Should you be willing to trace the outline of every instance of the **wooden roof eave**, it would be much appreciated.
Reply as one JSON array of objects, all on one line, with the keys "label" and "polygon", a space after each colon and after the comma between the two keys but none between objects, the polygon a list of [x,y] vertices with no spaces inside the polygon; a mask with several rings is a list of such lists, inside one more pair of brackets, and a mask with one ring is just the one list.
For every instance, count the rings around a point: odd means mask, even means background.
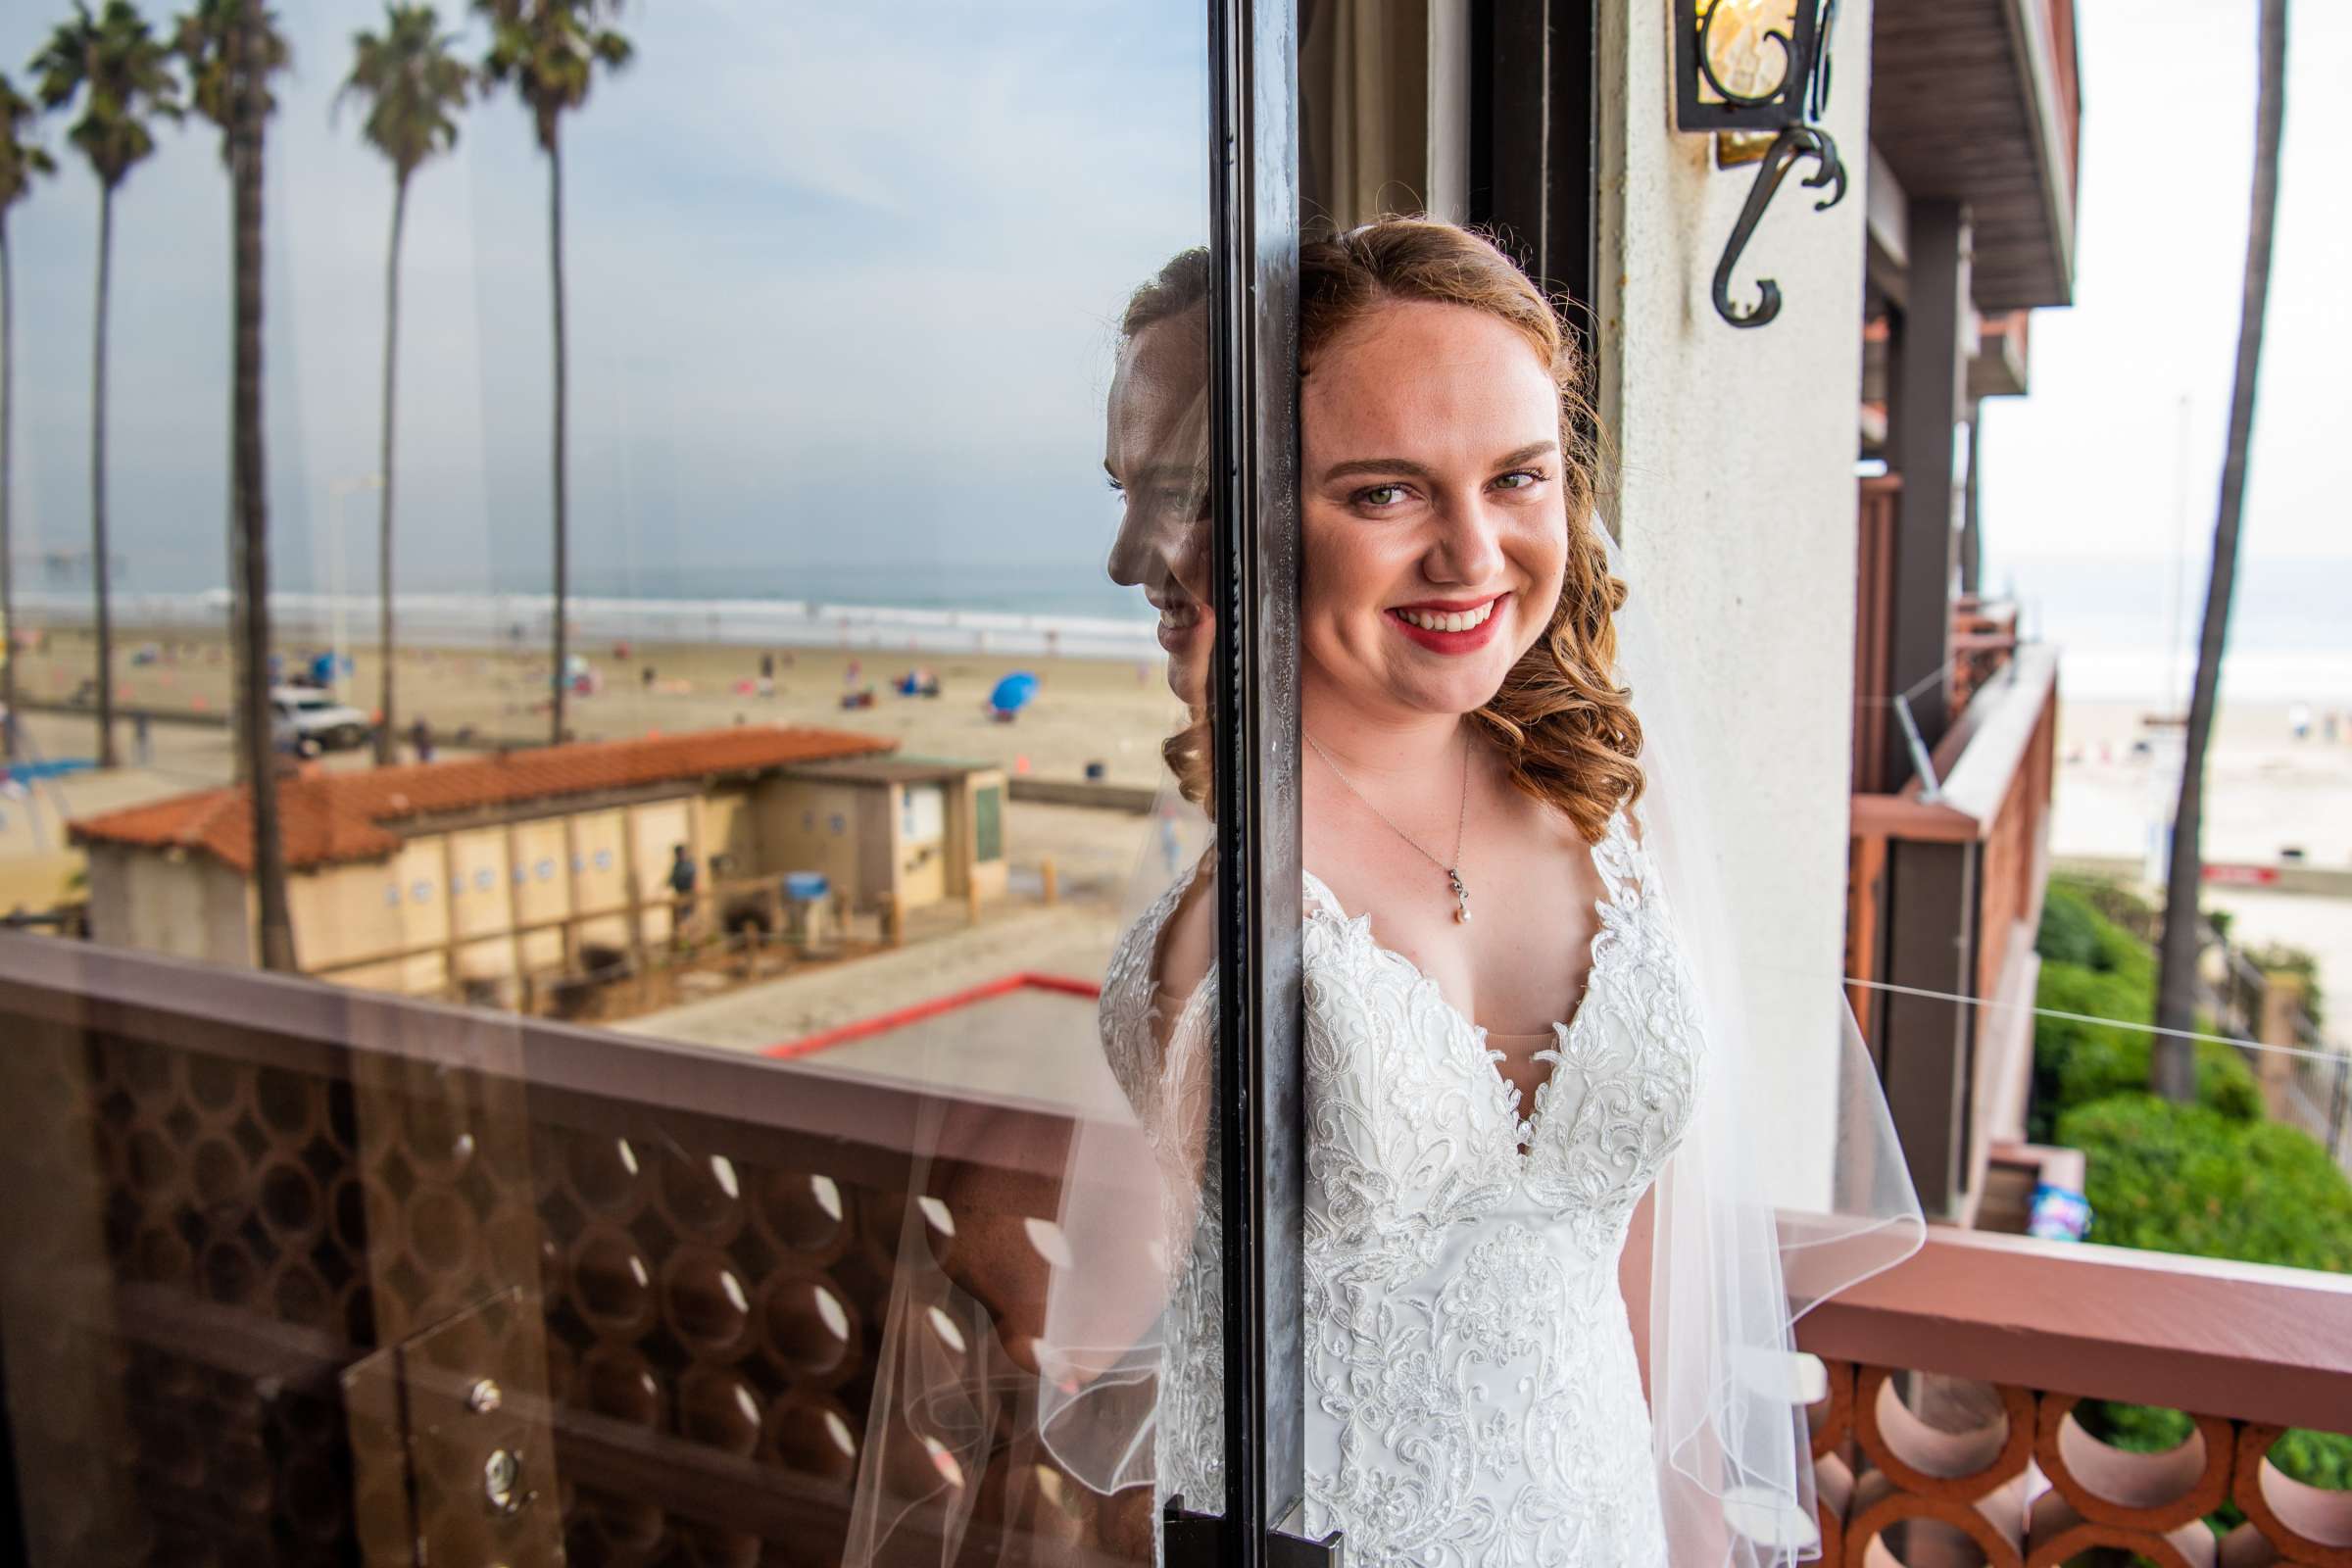
[{"label": "wooden roof eave", "polygon": [[1966,202],[1976,217],[1974,303],[1986,314],[2071,304],[2075,246],[2074,136],[2062,88],[2063,70],[2045,0],[1881,0],[1874,17],[1871,142],[1912,198]]}]

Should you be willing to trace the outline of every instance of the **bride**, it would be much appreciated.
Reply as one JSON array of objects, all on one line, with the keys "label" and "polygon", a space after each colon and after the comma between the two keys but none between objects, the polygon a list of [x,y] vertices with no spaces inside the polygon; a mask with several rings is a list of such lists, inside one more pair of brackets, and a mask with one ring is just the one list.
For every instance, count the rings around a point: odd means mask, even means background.
[{"label": "bride", "polygon": [[[1363,1564],[1765,1565],[1817,1555],[1812,1469],[1790,1322],[1811,1301],[1909,1253],[1922,1228],[1867,1061],[1849,1036],[1835,1122],[1876,1162],[1837,1164],[1836,1215],[1778,1212],[1737,1113],[1749,1027],[1728,993],[1703,845],[1680,844],[1683,772],[1660,764],[1661,669],[1621,642],[1628,597],[1592,510],[1593,473],[1576,347],[1542,293],[1483,236],[1440,221],[1388,219],[1304,247],[1300,259],[1300,679],[1305,1138],[1304,1527]],[[1102,1493],[1134,1486],[1212,1511],[1225,1494],[1213,854],[1175,879],[1122,936],[1101,997],[1102,1051],[1159,1166],[1157,1227],[1082,1209],[1112,1188],[1072,1162],[1060,1225],[1078,1240],[1152,1229],[1152,1269],[1065,1265],[1043,1292],[989,1277],[991,1255],[965,1247],[959,1268],[1038,1385],[1037,1434],[1061,1467]],[[1138,293],[1124,318],[1105,462],[1125,514],[1110,571],[1158,606],[1172,683],[1195,716],[1165,753],[1185,795],[1208,808],[1205,679],[1212,635],[1203,535],[1206,258],[1188,253]]]},{"label": "bride", "polygon": [[[1301,680],[1306,1094],[1307,1530],[1342,1530],[1358,1562],[1664,1563],[1664,1535],[1636,1352],[1616,1270],[1632,1212],[1688,1128],[1704,1042],[1690,1016],[1665,902],[1651,882],[1637,829],[1642,725],[1611,673],[1619,585],[1591,523],[1591,466],[1579,434],[1576,359],[1546,301],[1486,241],[1446,225],[1396,220],[1309,247],[1301,259]],[[1185,1142],[1211,1093],[1204,1028],[1214,936],[1205,875],[1177,884],[1126,936],[1104,996],[1105,1050],[1154,1140]],[[1214,1339],[1214,1293],[1179,1287],[1157,1437],[1160,1491],[1220,1497],[1221,1398],[1203,1336]],[[1175,571],[1146,587],[1190,645],[1206,646],[1200,591]],[[1184,1187],[1210,1177],[1196,1142],[1178,1152]],[[1192,1250],[1196,1271],[1212,1268],[1215,1237],[1204,1227]]]}]

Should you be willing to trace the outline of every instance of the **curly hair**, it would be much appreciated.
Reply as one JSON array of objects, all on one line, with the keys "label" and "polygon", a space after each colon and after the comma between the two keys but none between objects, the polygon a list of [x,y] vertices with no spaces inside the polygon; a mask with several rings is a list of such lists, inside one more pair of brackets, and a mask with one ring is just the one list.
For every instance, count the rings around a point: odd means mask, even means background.
[{"label": "curly hair", "polygon": [[[1471,228],[1424,218],[1387,218],[1301,246],[1298,341],[1302,377],[1342,334],[1388,304],[1412,301],[1458,305],[1496,317],[1521,333],[1546,366],[1557,389],[1568,551],[1561,591],[1544,633],[1516,662],[1494,697],[1469,716],[1503,751],[1514,786],[1562,811],[1589,842],[1599,842],[1614,809],[1639,799],[1644,785],[1638,760],[1642,733],[1627,688],[1615,683],[1615,612],[1626,602],[1627,586],[1612,573],[1592,514],[1596,468],[1584,357],[1555,306],[1493,241]],[[1162,750],[1184,793],[1211,812],[1207,714],[1199,712]]]}]

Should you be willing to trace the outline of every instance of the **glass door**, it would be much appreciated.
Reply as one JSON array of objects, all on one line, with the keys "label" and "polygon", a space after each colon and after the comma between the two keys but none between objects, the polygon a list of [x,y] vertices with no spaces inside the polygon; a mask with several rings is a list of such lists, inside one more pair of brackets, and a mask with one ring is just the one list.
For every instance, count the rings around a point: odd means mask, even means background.
[{"label": "glass door", "polygon": [[[52,931],[0,942],[0,1344],[16,1530],[33,1563],[734,1564],[1146,1561],[1178,1495],[1169,1546],[1255,1562],[1298,1493],[1297,948],[1290,318],[1297,228],[1290,7],[613,6],[590,0],[164,9],[117,3],[0,27],[0,58],[35,62],[24,134],[56,163],[5,216],[17,289],[8,505],[12,876]],[[1231,1377],[1175,1412],[1178,1372],[1220,1361]]]}]

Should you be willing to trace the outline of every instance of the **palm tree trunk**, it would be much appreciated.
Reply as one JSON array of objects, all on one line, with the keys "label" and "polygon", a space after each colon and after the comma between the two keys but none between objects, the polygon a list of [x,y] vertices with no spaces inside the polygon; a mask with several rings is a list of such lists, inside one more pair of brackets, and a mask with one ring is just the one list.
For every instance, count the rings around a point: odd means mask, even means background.
[{"label": "palm tree trunk", "polygon": [[[2201,821],[2204,775],[2230,617],[2245,493],[2271,267],[2284,104],[2287,0],[2264,0],[2261,15],[2255,160],[2237,353],[2208,587],[2171,848],[2157,1011],[2159,1028],[2193,1031],[2201,871]],[[2183,1104],[2195,1098],[2194,1043],[2179,1035],[2158,1035],[2151,1055],[2151,1091]]]},{"label": "palm tree trunk", "polygon": [[379,594],[379,710],[374,750],[378,766],[397,760],[394,662],[395,623],[393,560],[395,395],[400,255],[405,214],[407,174],[398,172],[388,248],[380,456],[380,508],[378,553]]},{"label": "palm tree trunk", "polygon": [[231,82],[235,95],[232,171],[235,223],[234,483],[238,565],[246,608],[240,694],[251,804],[260,959],[265,968],[291,972],[295,965],[283,848],[280,836],[269,709],[270,633],[267,487],[263,423],[263,112],[262,64],[256,44],[264,23],[261,0],[244,0],[231,45]]},{"label": "palm tree trunk", "polygon": [[562,745],[565,739],[567,631],[566,387],[561,146],[552,134],[548,143],[551,177],[550,223],[554,363],[553,419],[554,580],[553,675],[551,744]]},{"label": "palm tree trunk", "polygon": [[97,679],[98,745],[97,766],[109,770],[118,765],[113,719],[113,683],[107,530],[105,500],[106,344],[110,282],[113,185],[102,185],[94,343],[91,489]]},{"label": "palm tree trunk", "polygon": [[13,538],[10,514],[12,479],[11,428],[13,424],[13,326],[11,270],[4,217],[0,217],[0,751],[11,764],[18,759],[18,728],[21,718],[17,696],[17,625],[13,593]]}]

